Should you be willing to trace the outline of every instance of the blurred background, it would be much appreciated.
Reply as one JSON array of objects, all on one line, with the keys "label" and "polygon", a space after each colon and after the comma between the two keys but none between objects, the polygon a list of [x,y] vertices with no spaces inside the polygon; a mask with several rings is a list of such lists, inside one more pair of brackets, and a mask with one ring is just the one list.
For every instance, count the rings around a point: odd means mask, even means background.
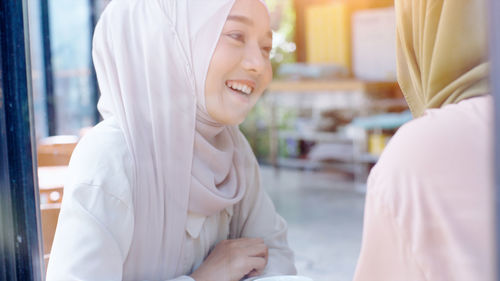
[{"label": "blurred background", "polygon": [[[241,127],[261,164],[262,183],[271,196],[279,213],[289,222],[289,242],[296,254],[296,262],[299,274],[311,277],[318,281],[351,280],[360,248],[364,198],[367,176],[389,139],[400,126],[412,118],[396,80],[394,0],[268,0],[274,33],[271,57],[275,79]],[[99,93],[91,58],[91,40],[94,26],[109,0],[29,0],[28,5],[35,128],[38,151],[38,169],[45,256],[48,260],[63,190],[64,176],[71,152],[83,134],[100,120],[96,107]]]}]

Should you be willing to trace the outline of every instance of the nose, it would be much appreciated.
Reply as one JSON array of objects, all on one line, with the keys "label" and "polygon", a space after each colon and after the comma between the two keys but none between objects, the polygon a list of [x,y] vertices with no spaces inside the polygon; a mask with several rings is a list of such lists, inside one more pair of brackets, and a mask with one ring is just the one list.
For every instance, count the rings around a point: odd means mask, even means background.
[{"label": "nose", "polygon": [[261,74],[266,66],[266,59],[263,55],[260,47],[259,44],[248,44],[246,48],[245,47],[245,52],[242,63],[243,68],[247,71],[256,75],[257,75]]}]

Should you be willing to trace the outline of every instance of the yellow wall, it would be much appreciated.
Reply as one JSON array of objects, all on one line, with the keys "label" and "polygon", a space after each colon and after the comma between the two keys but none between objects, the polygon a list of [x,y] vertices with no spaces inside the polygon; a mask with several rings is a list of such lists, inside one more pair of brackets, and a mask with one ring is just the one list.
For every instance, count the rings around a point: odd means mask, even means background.
[{"label": "yellow wall", "polygon": [[308,7],[306,11],[306,34],[307,62],[312,63],[335,63],[344,66],[350,70],[350,9],[348,5],[344,3],[332,3],[330,4]]},{"label": "yellow wall", "polygon": [[334,63],[345,67],[351,73],[351,15],[353,11],[364,9],[377,8],[391,6],[394,4],[394,0],[346,0],[342,1],[332,1],[328,3],[307,6],[305,10],[305,29],[306,61],[309,63]]}]

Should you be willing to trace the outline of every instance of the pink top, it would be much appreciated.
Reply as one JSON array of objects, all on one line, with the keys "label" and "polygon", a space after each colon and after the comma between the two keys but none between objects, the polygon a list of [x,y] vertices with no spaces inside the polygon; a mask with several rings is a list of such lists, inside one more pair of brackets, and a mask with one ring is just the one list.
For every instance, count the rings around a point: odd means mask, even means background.
[{"label": "pink top", "polygon": [[427,110],[423,116],[402,126],[392,139],[369,176],[366,200],[362,248],[358,262],[354,280],[385,280],[447,280],[493,280],[495,275],[494,268],[493,174],[492,107],[493,101],[490,95],[465,100],[457,104],[448,105],[441,108]]}]

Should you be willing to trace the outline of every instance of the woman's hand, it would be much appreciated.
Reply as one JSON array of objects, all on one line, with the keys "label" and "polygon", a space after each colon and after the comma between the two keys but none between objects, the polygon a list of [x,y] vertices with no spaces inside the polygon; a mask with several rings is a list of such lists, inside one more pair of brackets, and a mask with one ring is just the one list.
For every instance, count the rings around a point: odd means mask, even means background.
[{"label": "woman's hand", "polygon": [[257,238],[239,238],[241,239],[224,240],[218,243],[201,265],[190,277],[198,281],[237,281],[244,277],[252,277],[261,275],[267,263],[268,257],[268,248],[264,243],[263,239]]}]

